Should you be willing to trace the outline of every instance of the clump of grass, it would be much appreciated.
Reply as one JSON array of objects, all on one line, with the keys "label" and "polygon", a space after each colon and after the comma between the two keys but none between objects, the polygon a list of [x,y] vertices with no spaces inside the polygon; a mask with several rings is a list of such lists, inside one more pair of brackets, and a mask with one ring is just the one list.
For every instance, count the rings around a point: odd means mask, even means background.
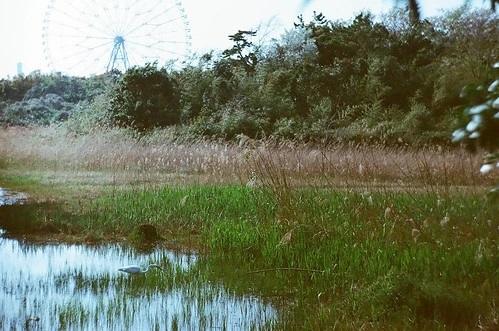
[{"label": "clump of grass", "polygon": [[452,328],[457,327],[473,327],[480,312],[483,308],[483,302],[476,302],[476,296],[465,290],[441,281],[416,278],[409,274],[397,274],[392,272],[380,278],[372,284],[359,292],[357,296],[361,304],[355,313],[360,314],[371,315],[372,320],[378,322],[401,315],[405,317],[408,328],[410,319],[416,321],[416,326],[425,328],[438,321]]}]

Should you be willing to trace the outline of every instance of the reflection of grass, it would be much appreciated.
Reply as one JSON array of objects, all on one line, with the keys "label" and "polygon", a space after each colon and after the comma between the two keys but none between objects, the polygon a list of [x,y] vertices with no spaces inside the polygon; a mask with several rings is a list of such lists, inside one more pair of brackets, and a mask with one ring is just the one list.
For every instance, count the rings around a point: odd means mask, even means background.
[{"label": "reflection of grass", "polygon": [[[211,285],[199,268],[187,269],[179,263],[178,264],[164,263],[164,270],[149,273],[145,275],[129,275],[121,274],[115,275],[86,273],[81,270],[68,272],[55,278],[56,292],[72,294],[63,296],[62,301],[51,302],[52,297],[47,298],[49,315],[59,321],[59,329],[85,329],[92,325],[96,329],[117,329],[124,325],[126,330],[138,327],[147,329],[197,329],[202,330],[216,328],[228,329],[243,325],[254,325],[256,329],[266,319],[271,319],[271,314],[264,318],[264,313],[257,312],[261,318],[256,319],[253,315],[256,311],[255,302],[246,302],[227,292],[222,285]],[[237,324],[228,320],[226,314],[229,310]],[[239,304],[232,306],[229,302],[234,298]]]},{"label": "reflection of grass", "polygon": [[69,303],[63,307],[62,307],[58,315],[60,329],[69,329],[77,325],[82,325],[86,324],[89,316],[89,313],[81,303]]},{"label": "reflection of grass", "polygon": [[[159,133],[136,140],[116,131],[92,138],[99,147],[82,143],[87,137],[66,141],[68,147],[58,140],[53,143],[60,148],[57,158],[42,146],[22,154],[15,144],[9,145],[13,155],[6,163],[10,168],[26,160],[42,159],[42,166],[24,162],[25,167],[44,167],[59,174],[85,170],[114,174],[106,193],[90,200],[76,199],[68,208],[70,215],[57,214],[47,217],[57,226],[84,235],[105,238],[122,238],[142,224],[153,224],[168,242],[196,245],[200,249],[211,252],[198,271],[213,282],[221,278],[230,286],[242,293],[253,292],[272,298],[282,299],[288,315],[282,319],[283,329],[325,329],[331,327],[358,329],[368,326],[375,329],[437,328],[441,324],[455,329],[496,326],[499,279],[497,275],[498,206],[486,203],[482,194],[484,179],[475,175],[481,161],[458,150],[431,148],[415,151],[405,148],[334,145],[323,148],[270,143],[249,148],[215,142],[177,143]],[[151,282],[161,274],[143,279],[119,279],[131,291],[139,291],[138,282]],[[252,171],[256,171],[260,185],[253,187],[242,185],[249,177]],[[196,279],[194,272],[188,276],[175,278],[185,281]],[[60,183],[43,177],[43,181],[64,187],[64,181]],[[67,177],[67,181],[76,187],[82,183]],[[22,138],[36,144],[32,139],[29,132]],[[301,270],[323,270],[323,274]],[[172,284],[162,280],[167,289]],[[179,321],[172,319],[172,329]],[[5,143],[0,153],[5,153]]]}]

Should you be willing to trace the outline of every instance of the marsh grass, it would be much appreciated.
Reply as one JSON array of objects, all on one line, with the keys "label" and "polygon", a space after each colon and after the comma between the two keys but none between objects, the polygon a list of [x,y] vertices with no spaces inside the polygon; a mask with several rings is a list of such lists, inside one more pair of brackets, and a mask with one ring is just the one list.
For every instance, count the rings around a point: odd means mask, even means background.
[{"label": "marsh grass", "polygon": [[244,183],[250,178],[252,170],[270,180],[283,180],[279,185],[301,186],[313,183],[320,186],[351,187],[368,185],[401,190],[418,187],[451,186],[473,186],[490,182],[490,178],[482,176],[476,171],[481,166],[482,158],[480,154],[473,155],[460,148],[450,148],[441,146],[413,149],[409,146],[400,146],[333,144],[318,146],[288,142],[260,141],[246,141],[239,143],[210,140],[193,140],[187,141],[176,139],[174,129],[153,132],[148,135],[138,136],[125,130],[97,128],[87,135],[75,135],[61,127],[29,128],[9,127],[0,129],[0,151],[3,181],[21,172],[25,175],[32,175],[30,185],[37,181],[43,181],[45,185],[75,186],[79,189],[86,186],[111,186],[115,188],[130,185],[152,187],[156,186],[217,183]]},{"label": "marsh grass", "polygon": [[[491,178],[477,175],[482,158],[457,148],[431,147],[414,150],[407,146],[392,147],[338,144],[318,147],[268,141],[237,144],[215,141],[177,142],[169,131],[159,131],[145,137],[133,137],[122,131],[93,132],[95,136],[71,137],[56,131],[6,129],[1,134],[0,152],[4,157],[4,177],[13,176],[12,169],[35,169],[42,174],[38,182],[55,186],[98,187],[100,175],[111,190],[93,193],[87,202],[70,204],[71,215],[61,214],[46,216],[57,227],[105,238],[124,238],[141,224],[151,224],[170,242],[186,242],[207,253],[203,274],[214,282],[221,280],[238,291],[263,295],[282,308],[284,315],[278,327],[285,329],[324,329],[335,327],[342,329],[422,329],[446,327],[453,329],[497,328],[498,274],[498,205],[487,202],[484,193]],[[246,186],[252,173],[256,174],[256,185]],[[96,174],[94,178],[85,178],[86,173]]]},{"label": "marsh grass", "polygon": [[[274,196],[273,190],[248,188],[240,185],[214,186],[201,185],[184,188],[163,188],[118,194],[113,197],[102,197],[95,201],[95,205],[78,218],[82,228],[95,226],[113,234],[130,231],[139,223],[154,224],[161,233],[183,236],[191,235],[198,248],[209,253],[207,268],[213,281],[222,278],[238,291],[254,293],[280,301],[285,297],[289,315],[283,319],[284,327],[326,328],[335,322],[340,327],[358,328],[368,320],[374,328],[395,327],[435,327],[440,323],[456,328],[474,328],[480,319],[493,312],[487,311],[497,299],[497,207],[486,204],[483,196],[469,193],[443,196],[430,193],[345,191],[320,188],[289,189],[289,199],[284,201]],[[269,270],[261,273],[251,272],[265,269]],[[278,205],[284,203],[292,204],[284,207]],[[317,274],[311,270],[323,270]],[[288,210],[283,218],[283,209]]]}]

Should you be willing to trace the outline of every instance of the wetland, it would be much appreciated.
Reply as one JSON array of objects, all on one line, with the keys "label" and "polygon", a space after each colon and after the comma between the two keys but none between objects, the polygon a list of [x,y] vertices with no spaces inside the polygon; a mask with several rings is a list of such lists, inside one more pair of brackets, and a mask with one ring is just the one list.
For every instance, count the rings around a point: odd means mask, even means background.
[{"label": "wetland", "polygon": [[[161,133],[137,140],[119,132],[102,132],[93,137],[67,137],[46,128],[1,133],[0,152],[3,156],[0,177],[4,204],[0,206],[2,299],[0,309],[1,328],[123,329],[139,327],[153,329],[361,329],[493,329],[497,326],[498,276],[498,205],[490,201],[486,193],[493,177],[476,175],[481,159],[458,149],[416,149],[335,145],[320,149],[305,145],[263,144],[250,147],[213,142],[176,143],[160,138]],[[118,268],[130,264],[146,265],[157,262],[164,270],[151,270],[145,275],[130,276],[119,272]]]},{"label": "wetland", "polygon": [[[68,329],[79,330],[123,330],[127,329],[166,330],[251,329],[259,329],[265,325],[269,326],[276,317],[276,310],[269,304],[252,295],[238,295],[224,288],[223,284],[207,282],[200,277],[196,266],[199,256],[194,253],[184,253],[158,249],[143,252],[124,244],[85,245],[53,243],[35,243],[0,237],[0,280],[2,284],[0,291],[0,328],[7,330],[25,329],[40,330]],[[124,275],[117,270],[125,264],[146,263],[151,260],[164,266],[162,271],[152,271],[145,275]]]}]

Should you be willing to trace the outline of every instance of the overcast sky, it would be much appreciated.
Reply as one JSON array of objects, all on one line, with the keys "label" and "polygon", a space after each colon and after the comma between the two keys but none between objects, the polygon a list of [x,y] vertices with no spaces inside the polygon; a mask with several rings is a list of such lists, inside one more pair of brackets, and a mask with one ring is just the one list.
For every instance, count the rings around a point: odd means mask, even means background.
[{"label": "overcast sky", "polygon": [[[388,11],[394,4],[394,0],[319,0],[311,1],[308,6],[303,6],[303,0],[184,0],[182,2],[190,23],[192,40],[192,51],[202,53],[211,49],[224,50],[232,45],[227,36],[236,32],[240,29],[251,29],[272,22],[272,29],[276,35],[285,30],[291,28],[298,15],[303,14],[305,21],[310,19],[313,11],[322,12],[329,19],[350,19],[365,8],[376,14]],[[43,52],[42,39],[43,18],[50,1],[56,5],[62,2],[70,3],[70,0],[0,0],[0,78],[17,75],[17,63],[21,62],[23,66],[23,72],[27,74],[35,70],[48,71]],[[453,8],[462,4],[465,0],[420,0],[423,16],[433,16],[439,14],[439,10]],[[474,4],[487,7],[488,1],[475,0]],[[148,0],[137,0],[138,3],[147,4]]]}]

